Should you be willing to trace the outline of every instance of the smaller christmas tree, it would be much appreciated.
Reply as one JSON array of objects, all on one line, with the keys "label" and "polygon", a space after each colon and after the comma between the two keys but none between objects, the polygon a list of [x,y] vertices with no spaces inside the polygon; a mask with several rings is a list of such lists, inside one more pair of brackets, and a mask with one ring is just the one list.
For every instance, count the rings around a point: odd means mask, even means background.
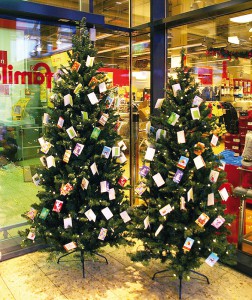
[{"label": "smaller christmas tree", "polygon": [[89,38],[89,34],[84,18],[80,24],[80,30],[73,38],[73,49],[68,52],[69,60],[69,66],[63,66],[54,74],[55,84],[51,99],[54,107],[44,114],[45,133],[39,140],[41,147],[41,162],[43,166],[33,178],[35,183],[41,186],[42,190],[38,192],[39,203],[34,203],[31,209],[23,215],[30,222],[30,227],[19,234],[24,237],[23,244],[27,245],[42,239],[48,246],[45,250],[52,251],[87,251],[93,253],[108,244],[117,246],[122,243],[126,243],[125,236],[126,223],[130,220],[127,210],[129,204],[124,194],[124,189],[128,179],[123,176],[123,164],[120,160],[125,145],[118,133],[118,116],[113,107],[116,95],[113,88],[109,86],[105,74],[98,71],[102,64],[95,61],[96,51],[94,44]]},{"label": "smaller christmas tree", "polygon": [[187,277],[191,270],[199,267],[205,261],[211,266],[219,259],[223,262],[234,263],[235,246],[228,243],[229,226],[234,217],[225,213],[228,194],[224,185],[226,178],[222,163],[213,153],[212,146],[218,144],[218,137],[211,132],[216,119],[209,117],[210,110],[207,103],[199,97],[198,87],[192,75],[192,70],[184,66],[184,52],[182,52],[182,66],[176,69],[176,78],[169,77],[165,98],[157,101],[155,108],[158,113],[152,116],[149,137],[149,144],[143,161],[143,165],[140,169],[141,181],[138,186],[136,192],[141,195],[141,203],[135,210],[133,221],[130,225],[132,235],[142,241],[143,245],[142,249],[131,255],[132,259],[138,261],[147,261],[152,258],[161,260],[171,272],[180,278]]}]

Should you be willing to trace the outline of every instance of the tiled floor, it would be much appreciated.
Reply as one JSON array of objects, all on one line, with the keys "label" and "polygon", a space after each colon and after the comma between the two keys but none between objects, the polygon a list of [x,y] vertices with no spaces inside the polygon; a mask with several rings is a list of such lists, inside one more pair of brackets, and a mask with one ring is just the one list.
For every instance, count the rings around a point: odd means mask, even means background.
[{"label": "tiled floor", "polygon": [[[178,280],[171,280],[166,273],[157,275],[155,280],[152,280],[152,276],[155,272],[164,268],[159,262],[151,262],[149,266],[144,266],[140,263],[135,263],[131,262],[127,255],[131,248],[121,246],[119,249],[107,247],[102,254],[108,259],[108,266],[103,259],[98,261],[90,260],[85,261],[85,278],[82,277],[82,269],[79,259],[70,261],[75,258],[73,254],[66,257],[67,262],[47,261],[47,253],[36,252],[2,262],[0,264],[0,300],[61,300],[65,299],[74,300],[96,300],[100,299],[119,300],[141,299],[153,300],[178,299]],[[252,278],[246,276],[218,263],[212,268],[204,263],[198,271],[208,276],[210,283],[193,279],[182,282],[182,299],[199,300],[210,299],[219,300],[252,300]]]}]

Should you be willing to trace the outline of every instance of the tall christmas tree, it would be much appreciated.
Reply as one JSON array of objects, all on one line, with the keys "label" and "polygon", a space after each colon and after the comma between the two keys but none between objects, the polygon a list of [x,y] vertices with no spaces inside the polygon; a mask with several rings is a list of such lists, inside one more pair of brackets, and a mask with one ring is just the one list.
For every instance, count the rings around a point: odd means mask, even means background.
[{"label": "tall christmas tree", "polygon": [[138,261],[148,260],[152,258],[159,259],[166,264],[167,268],[180,278],[186,278],[191,270],[199,267],[205,260],[211,266],[219,259],[224,262],[234,262],[235,246],[228,243],[229,226],[233,219],[232,215],[225,214],[226,204],[228,194],[224,184],[226,175],[223,164],[213,152],[212,147],[218,143],[218,136],[213,133],[214,118],[209,116],[210,110],[207,103],[199,97],[198,87],[192,75],[192,70],[184,66],[184,52],[182,52],[182,60],[181,67],[176,69],[176,76],[169,77],[165,98],[157,100],[155,107],[156,112],[152,118],[149,136],[149,145],[145,153],[143,165],[140,169],[140,182],[136,189],[137,193],[141,195],[141,204],[136,208],[131,227],[132,235],[142,241],[143,247],[139,247],[138,251],[132,255],[132,259]]},{"label": "tall christmas tree", "polygon": [[41,162],[43,166],[33,178],[34,183],[41,185],[42,189],[38,193],[39,200],[24,216],[30,221],[31,227],[20,234],[24,237],[24,245],[43,239],[48,246],[47,251],[84,251],[95,252],[105,244],[116,245],[125,242],[125,227],[130,218],[127,212],[128,203],[123,190],[128,181],[123,175],[124,155],[123,150],[126,146],[118,134],[118,115],[113,108],[116,95],[113,88],[109,88],[105,74],[98,71],[102,64],[95,61],[96,51],[94,43],[90,41],[89,32],[83,19],[77,34],[72,37],[73,48],[68,52],[69,60],[69,66],[63,66],[54,74],[55,84],[53,91],[52,101],[54,108],[44,114],[45,133],[39,140],[41,147]]}]

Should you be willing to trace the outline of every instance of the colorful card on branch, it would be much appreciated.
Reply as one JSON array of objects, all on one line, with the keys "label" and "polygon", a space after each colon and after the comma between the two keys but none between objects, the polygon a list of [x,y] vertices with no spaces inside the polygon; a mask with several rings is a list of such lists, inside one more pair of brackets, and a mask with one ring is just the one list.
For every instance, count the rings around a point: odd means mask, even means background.
[{"label": "colorful card on branch", "polygon": [[156,140],[157,140],[162,136],[164,139],[166,136],[166,130],[160,129],[158,129],[156,133]]},{"label": "colorful card on branch", "polygon": [[64,186],[63,183],[60,189],[60,194],[65,196],[66,195],[71,191],[73,190],[73,186],[69,183],[65,184]]},{"label": "colorful card on branch", "polygon": [[85,188],[87,190],[89,183],[89,181],[85,178],[83,178],[81,182],[81,187],[84,191]]},{"label": "colorful card on branch", "polygon": [[26,214],[26,215],[29,219],[34,220],[34,219],[36,216],[38,211],[35,209],[31,207],[30,209]]},{"label": "colorful card on branch", "polygon": [[195,120],[200,119],[200,112],[198,107],[195,107],[190,109],[191,111],[192,119]]},{"label": "colorful card on branch", "polygon": [[219,260],[219,258],[215,253],[211,253],[205,261],[209,266],[213,267],[215,263]]},{"label": "colorful card on branch", "polygon": [[194,242],[194,239],[187,237],[185,242],[183,246],[183,250],[188,251],[190,251]]},{"label": "colorful card on branch", "polygon": [[101,156],[107,159],[109,158],[111,151],[112,150],[111,147],[106,146],[105,145],[101,154]]},{"label": "colorful card on branch", "polygon": [[107,229],[105,228],[101,228],[98,238],[100,240],[104,240],[106,237],[107,233]]},{"label": "colorful card on branch", "polygon": [[219,172],[214,170],[211,170],[209,177],[210,182],[215,183],[217,182],[219,176]]},{"label": "colorful card on branch", "polygon": [[74,154],[78,157],[81,153],[84,147],[84,145],[79,143],[77,143],[73,151]]},{"label": "colorful card on branch", "polygon": [[39,216],[40,219],[45,220],[47,217],[50,211],[50,210],[44,207],[41,212]]},{"label": "colorful card on branch", "polygon": [[57,125],[58,128],[62,128],[64,124],[64,118],[60,117],[59,117]]},{"label": "colorful card on branch", "polygon": [[66,150],[63,157],[63,161],[66,163],[68,163],[71,156],[72,151],[70,150]]},{"label": "colorful card on branch", "polygon": [[109,115],[104,113],[103,113],[100,118],[98,122],[103,126],[105,125],[108,119]]},{"label": "colorful card on branch", "polygon": [[55,202],[52,210],[59,213],[61,210],[63,205],[63,201],[59,200],[56,200]]},{"label": "colorful card on branch", "polygon": [[123,187],[124,187],[126,183],[128,180],[125,176],[124,176],[120,177],[120,179],[118,180],[118,184]]},{"label": "colorful card on branch", "polygon": [[210,224],[213,226],[217,229],[225,222],[225,219],[221,216],[220,215]]},{"label": "colorful card on branch", "polygon": [[202,213],[195,222],[197,222],[195,223],[201,227],[204,227],[205,225],[209,220],[209,216],[208,216],[204,213]]},{"label": "colorful card on branch", "polygon": [[97,140],[100,134],[101,130],[99,127],[95,127],[92,132],[90,138],[93,139]]},{"label": "colorful card on branch", "polygon": [[186,166],[189,160],[189,158],[184,156],[181,156],[178,162],[177,167],[181,169],[185,169]]},{"label": "colorful card on branch", "polygon": [[200,106],[200,105],[203,101],[203,99],[196,95],[193,100],[192,105],[195,106]]},{"label": "colorful card on branch", "polygon": [[167,121],[169,125],[170,125],[174,126],[177,122],[180,116],[177,114],[173,112],[172,112],[170,116]]},{"label": "colorful card on branch", "polygon": [[150,170],[150,167],[149,167],[145,165],[144,165],[140,167],[139,172],[140,176],[145,177],[146,177]]},{"label": "colorful card on branch", "polygon": [[107,83],[103,82],[99,84],[99,92],[102,93],[106,92],[107,90],[106,84]]},{"label": "colorful card on branch", "polygon": [[81,91],[82,87],[82,84],[80,83],[75,87],[74,92],[76,94],[77,94]]},{"label": "colorful card on branch", "polygon": [[178,169],[177,170],[173,178],[173,180],[175,183],[179,183],[180,182],[182,178],[184,173],[182,173],[184,172]]},{"label": "colorful card on branch", "polygon": [[40,182],[40,178],[38,174],[36,172],[36,174],[32,176],[32,180],[35,185],[38,186]]},{"label": "colorful card on branch", "polygon": [[66,251],[68,251],[73,250],[77,248],[77,244],[75,242],[71,242],[69,243],[68,243],[63,246]]},{"label": "colorful card on branch", "polygon": [[72,71],[77,71],[78,72],[81,66],[81,65],[78,61],[74,61],[74,62],[71,68]]},{"label": "colorful card on branch", "polygon": [[68,134],[70,139],[72,139],[77,136],[77,134],[73,126],[70,127],[66,130]]},{"label": "colorful card on branch", "polygon": [[135,188],[135,192],[139,195],[141,196],[145,191],[147,188],[145,183],[141,182],[140,182],[138,186]]},{"label": "colorful card on branch", "polygon": [[88,112],[84,111],[81,111],[81,113],[83,121],[88,120]]}]

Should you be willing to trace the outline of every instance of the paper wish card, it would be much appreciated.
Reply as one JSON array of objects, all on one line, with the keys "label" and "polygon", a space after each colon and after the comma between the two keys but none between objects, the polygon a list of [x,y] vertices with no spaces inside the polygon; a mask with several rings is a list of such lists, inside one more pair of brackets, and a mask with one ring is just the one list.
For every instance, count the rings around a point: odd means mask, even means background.
[{"label": "paper wish card", "polygon": [[179,83],[175,84],[173,84],[172,87],[174,97],[176,97],[179,90],[180,92],[181,88],[181,87]]},{"label": "paper wish card", "polygon": [[106,84],[107,83],[103,82],[99,84],[99,92],[102,93],[106,92],[107,90]]},{"label": "paper wish card", "polygon": [[46,158],[47,162],[47,166],[48,168],[55,167],[56,167],[55,163],[55,159],[54,156],[50,155],[52,156],[49,156]]},{"label": "paper wish card", "polygon": [[184,156],[181,156],[178,162],[177,167],[181,169],[185,169],[186,166],[189,160],[189,158]]},{"label": "paper wish card", "polygon": [[195,107],[190,109],[191,111],[192,118],[193,120],[200,119],[200,112],[198,107]]},{"label": "paper wish card", "polygon": [[36,173],[33,177],[32,175],[32,180],[35,185],[38,186],[40,182],[40,178],[38,174]]},{"label": "paper wish card", "polygon": [[96,220],[96,216],[92,209],[87,210],[85,213],[84,213],[86,217],[87,217],[89,221],[91,221],[95,222]]},{"label": "paper wish card", "polygon": [[173,182],[178,183],[180,182],[182,178],[184,173],[182,173],[184,172],[178,169],[177,170],[173,178]]},{"label": "paper wish card", "polygon": [[106,101],[106,108],[109,109],[112,105],[114,101],[114,97],[107,96]]},{"label": "paper wish card", "polygon": [[145,158],[143,159],[147,160],[152,161],[154,157],[156,149],[149,147],[148,146],[145,156]]},{"label": "paper wish card", "polygon": [[45,220],[47,217],[50,211],[50,210],[44,207],[43,208],[39,216],[40,219]]},{"label": "paper wish card", "polygon": [[88,120],[88,112],[84,111],[81,111],[81,113],[83,121]]},{"label": "paper wish card", "polygon": [[70,150],[66,150],[63,157],[63,161],[66,163],[68,163],[71,156],[72,151]]},{"label": "paper wish card", "polygon": [[164,139],[166,136],[166,130],[160,129],[158,129],[156,133],[156,140],[157,140],[162,136]]},{"label": "paper wish card", "polygon": [[120,178],[118,181],[118,184],[123,187],[124,187],[126,183],[128,180],[126,177],[123,176],[121,177]]},{"label": "paper wish card", "polygon": [[114,146],[113,148],[112,146],[112,157],[120,157],[121,152],[120,151],[120,147],[118,147]]},{"label": "paper wish card", "polygon": [[96,163],[94,162],[90,167],[91,170],[93,175],[97,174],[95,173],[99,174],[98,171],[98,169]]},{"label": "paper wish card", "polygon": [[50,115],[48,113],[44,113],[43,118],[43,124],[48,124],[49,123]]},{"label": "paper wish card", "polygon": [[71,95],[69,94],[68,94],[64,96],[64,106],[71,105],[69,106],[73,106],[73,100]]},{"label": "paper wish card", "polygon": [[141,196],[145,191],[147,188],[145,183],[141,182],[140,181],[139,185],[137,185],[136,189],[135,187],[135,192],[139,195]]},{"label": "paper wish card", "polygon": [[150,167],[149,167],[145,165],[144,165],[140,167],[139,172],[140,176],[145,177],[146,177],[150,170]]},{"label": "paper wish card", "polygon": [[85,178],[83,178],[81,182],[81,187],[84,191],[85,188],[87,190],[89,183],[89,181]]},{"label": "paper wish card", "polygon": [[109,189],[109,193],[108,191],[109,196],[109,200],[115,200],[115,190],[116,189],[113,188]]},{"label": "paper wish card", "polygon": [[80,82],[75,88],[74,90],[74,94],[78,94],[81,90],[83,86],[82,85]]},{"label": "paper wish card", "polygon": [[219,193],[223,201],[227,201],[229,197],[229,195],[226,188],[221,188],[223,189],[219,190]]},{"label": "paper wish card", "polygon": [[163,225],[161,224],[160,224],[154,235],[157,236],[158,236],[158,235],[161,231],[163,229]]},{"label": "paper wish card", "polygon": [[225,222],[225,219],[221,216],[220,215],[210,224],[213,226],[217,229]]},{"label": "paper wish card", "polygon": [[75,242],[72,242],[68,243],[63,246],[66,251],[69,251],[77,248],[77,244]]},{"label": "paper wish card", "polygon": [[213,267],[215,263],[219,260],[219,258],[215,253],[211,253],[205,261],[210,267]]},{"label": "paper wish card", "polygon": [[155,106],[155,108],[161,108],[162,104],[163,104],[164,98],[161,98],[157,99]]},{"label": "paper wish card", "polygon": [[101,210],[101,211],[104,216],[107,220],[111,219],[113,216],[112,211],[107,207],[106,207]]},{"label": "paper wish card", "polygon": [[183,249],[186,251],[190,251],[194,242],[194,239],[187,237],[185,242],[183,246]]},{"label": "paper wish card", "polygon": [[120,155],[119,160],[121,164],[125,163],[127,160],[127,158],[123,152],[120,152]]},{"label": "paper wish card", "polygon": [[195,167],[198,169],[203,168],[201,167],[205,167],[205,163],[202,156],[200,155],[196,156],[193,160],[194,160]]},{"label": "paper wish card", "polygon": [[47,154],[50,149],[52,145],[50,144],[51,143],[46,141],[41,147],[41,151],[45,154]]},{"label": "paper wish card", "polygon": [[192,105],[195,106],[200,106],[200,105],[203,101],[203,99],[196,95],[193,100]]},{"label": "paper wish card", "polygon": [[124,141],[122,140],[118,142],[118,146],[120,147],[122,151],[124,151],[128,148],[127,147]]},{"label": "paper wish card", "polygon": [[61,210],[63,205],[63,201],[57,200],[55,202],[52,210],[59,213]]},{"label": "paper wish card", "polygon": [[63,183],[60,189],[60,194],[65,196],[66,195],[71,191],[73,190],[73,186],[69,183],[65,184],[64,186]]},{"label": "paper wish card", "polygon": [[74,71],[74,70],[78,72],[81,65],[78,61],[74,61],[73,66],[72,64],[71,70]]},{"label": "paper wish card", "polygon": [[153,177],[152,175],[154,182],[155,180],[156,185],[159,187],[165,184],[165,182],[162,177],[160,173],[155,174]]},{"label": "paper wish card", "polygon": [[210,182],[215,183],[217,182],[219,176],[219,172],[214,170],[211,170],[209,177]]},{"label": "paper wish card", "polygon": [[81,153],[84,147],[84,145],[79,143],[77,143],[73,151],[74,154],[78,157]]},{"label": "paper wish card", "polygon": [[180,199],[180,210],[186,210],[186,205],[185,207],[186,204],[185,197],[181,196]]},{"label": "paper wish card", "polygon": [[40,160],[43,166],[46,167],[47,167],[47,165],[46,156],[42,156],[41,158],[40,156]]},{"label": "paper wish card", "polygon": [[177,122],[180,116],[177,114],[173,112],[172,112],[167,121],[168,124],[174,126]]},{"label": "paper wish card", "polygon": [[107,232],[108,230],[105,228],[101,228],[98,238],[100,240],[104,240],[106,238]]},{"label": "paper wish card", "polygon": [[209,195],[208,193],[207,206],[211,206],[214,205],[215,202],[214,197],[214,193],[210,193]]},{"label": "paper wish card", "polygon": [[185,135],[185,133],[183,129],[182,131],[178,131],[177,134],[177,142],[180,144],[182,144],[186,142]]},{"label": "paper wish card", "polygon": [[111,147],[105,146],[104,147],[102,151],[101,156],[107,159],[109,158],[111,151],[112,150]]},{"label": "paper wish card", "polygon": [[31,207],[30,209],[26,214],[26,216],[32,220],[34,220],[35,216],[36,216],[38,211],[35,209]]},{"label": "paper wish card", "polygon": [[109,182],[107,181],[101,181],[100,184],[100,189],[101,193],[108,192],[109,192]]},{"label": "paper wish card", "polygon": [[70,127],[66,130],[68,134],[70,139],[72,139],[77,136],[77,134],[73,126]]},{"label": "paper wish card", "polygon": [[64,118],[60,117],[59,117],[57,125],[58,128],[62,128],[64,123]]},{"label": "paper wish card", "polygon": [[173,210],[174,210],[174,205],[172,208],[170,204],[169,204],[165,206],[159,210],[160,214],[163,216],[164,216],[169,213]]},{"label": "paper wish card", "polygon": [[93,92],[91,93],[90,93],[87,95],[92,105],[94,105],[98,103],[99,101],[95,93]]},{"label": "paper wish card", "polygon": [[193,202],[194,199],[193,188],[190,188],[187,193],[187,201],[189,202],[191,199]]},{"label": "paper wish card", "polygon": [[125,223],[129,222],[131,219],[127,212],[128,211],[124,211],[120,213],[120,215],[124,222]]},{"label": "paper wish card", "polygon": [[98,121],[103,127],[106,123],[108,119],[109,115],[104,113],[103,113]]},{"label": "paper wish card", "polygon": [[150,225],[149,216],[147,216],[144,220],[144,229],[147,229],[149,227],[150,229]]},{"label": "paper wish card", "polygon": [[72,218],[70,217],[66,218],[63,219],[64,225],[64,227],[65,229],[73,227],[72,226]]},{"label": "paper wish card", "polygon": [[219,140],[218,136],[214,135],[213,135],[211,140],[210,143],[212,146],[216,146],[218,142],[218,138]]},{"label": "paper wish card", "polygon": [[90,138],[97,140],[100,134],[101,130],[99,127],[95,127],[92,132]]},{"label": "paper wish card", "polygon": [[34,241],[36,236],[35,233],[35,229],[32,230],[31,229],[27,237],[27,238]]},{"label": "paper wish card", "polygon": [[209,216],[208,216],[204,213],[202,213],[195,222],[197,222],[195,223],[201,227],[203,227],[209,220]]},{"label": "paper wish card", "polygon": [[86,66],[88,67],[92,67],[94,62],[95,57],[90,57],[88,54],[86,61]]}]

